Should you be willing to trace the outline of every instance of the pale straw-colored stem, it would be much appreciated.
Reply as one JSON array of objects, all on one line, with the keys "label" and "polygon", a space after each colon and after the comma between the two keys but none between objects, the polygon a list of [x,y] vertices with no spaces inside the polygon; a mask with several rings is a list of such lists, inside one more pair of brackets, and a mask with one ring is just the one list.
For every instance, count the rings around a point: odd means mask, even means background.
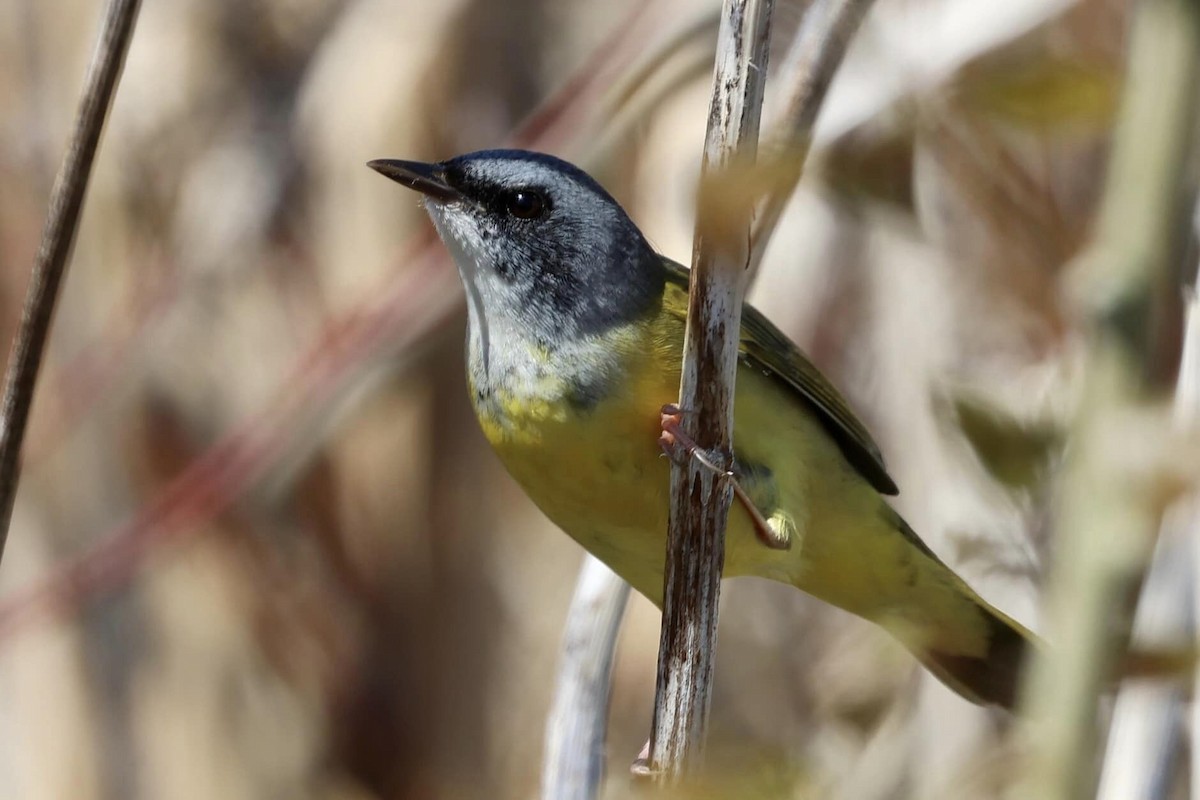
[{"label": "pale straw-colored stem", "polygon": [[1071,430],[1071,446],[1057,518],[1057,546],[1047,588],[1047,617],[1052,646],[1042,649],[1034,660],[1020,706],[1031,737],[1028,768],[1010,796],[1024,800],[1076,800],[1093,795],[1096,779],[1097,701],[1112,675],[1129,629],[1121,630],[1128,599],[1146,567],[1159,518],[1153,497],[1129,473],[1128,452],[1120,437],[1137,412],[1146,408],[1147,390],[1158,388],[1154,320],[1186,243],[1193,200],[1189,164],[1194,154],[1196,119],[1196,70],[1200,48],[1200,13],[1191,0],[1148,0],[1135,6],[1128,70],[1108,174],[1108,183],[1093,241],[1071,272],[1089,337],[1081,404]]}]

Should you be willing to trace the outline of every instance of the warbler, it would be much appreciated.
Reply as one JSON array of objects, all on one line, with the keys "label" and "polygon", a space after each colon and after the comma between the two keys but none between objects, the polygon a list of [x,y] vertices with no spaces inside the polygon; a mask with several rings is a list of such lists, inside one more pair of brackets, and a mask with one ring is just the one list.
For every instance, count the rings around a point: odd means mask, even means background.
[{"label": "warbler", "polygon": [[[687,305],[689,270],[656,253],[622,207],[586,172],[556,157],[522,150],[488,150],[433,163],[383,159],[368,166],[422,195],[425,208],[460,271],[468,308],[467,369],[472,403],[482,430],[507,469],[550,520],[661,608],[668,518],[669,463],[660,450],[663,408],[678,396]],[[936,556],[883,498],[898,491],[871,436],[837,391],[782,332],[748,304],[743,309],[734,404],[734,474],[739,496],[728,517],[724,576],[759,576],[784,582],[890,630],[935,676],[972,702],[1012,707],[1020,662],[1033,636],[986,602]]]}]

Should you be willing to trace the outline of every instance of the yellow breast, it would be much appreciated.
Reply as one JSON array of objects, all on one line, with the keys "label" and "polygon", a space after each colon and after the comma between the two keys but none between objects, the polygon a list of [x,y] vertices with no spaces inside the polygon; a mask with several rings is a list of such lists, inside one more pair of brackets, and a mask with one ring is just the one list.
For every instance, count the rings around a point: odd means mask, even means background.
[{"label": "yellow breast", "polygon": [[[488,407],[477,407],[483,431],[512,475],[551,520],[653,601],[660,596],[668,519],[669,463],[658,446],[661,407],[678,399],[683,324],[667,318],[633,324],[617,334],[606,336],[606,346],[619,356],[619,374],[598,403],[583,410],[562,399],[567,386],[548,381],[533,392],[522,386],[496,393]],[[777,407],[764,412],[764,404],[787,402],[762,375],[746,374],[738,377],[736,443],[739,454],[774,461],[780,435],[789,441],[788,414]],[[793,558],[760,545],[743,510],[734,506],[727,535],[726,574],[757,574],[792,581]],[[752,418],[773,420],[781,427],[762,437]],[[797,491],[803,491],[803,481],[787,481]],[[801,415],[796,415],[798,423],[812,425]]]}]

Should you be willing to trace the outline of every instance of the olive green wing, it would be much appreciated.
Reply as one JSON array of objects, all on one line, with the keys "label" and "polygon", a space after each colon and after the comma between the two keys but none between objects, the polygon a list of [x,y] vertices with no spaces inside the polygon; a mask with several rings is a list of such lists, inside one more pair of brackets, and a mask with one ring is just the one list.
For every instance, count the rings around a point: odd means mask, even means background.
[{"label": "olive green wing", "polygon": [[[857,419],[840,394],[796,346],[774,325],[747,303],[743,308],[740,338],[740,359],[746,366],[771,375],[795,392],[809,404],[824,427],[838,445],[847,461],[882,494],[898,495],[898,488],[887,472],[879,449],[862,423]],[[663,257],[668,282],[687,291],[688,269]],[[686,303],[681,306],[685,314]]]}]

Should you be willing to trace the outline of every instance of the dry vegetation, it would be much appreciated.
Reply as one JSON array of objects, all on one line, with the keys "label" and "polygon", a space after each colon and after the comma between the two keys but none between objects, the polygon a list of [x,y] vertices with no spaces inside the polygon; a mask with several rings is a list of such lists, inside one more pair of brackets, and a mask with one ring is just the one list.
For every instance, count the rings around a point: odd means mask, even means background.
[{"label": "dry vegetation", "polygon": [[[0,591],[0,796],[18,798],[519,798],[535,793],[560,635],[581,552],[539,515],[502,470],[474,425],[463,384],[460,288],[412,196],[363,167],[370,157],[437,158],[514,141],[583,162],[615,192],[660,250],[686,262],[711,71],[716,5],[673,1],[162,0],[145,4],[104,140],[37,397]],[[750,296],[843,388],[881,443],[912,526],[992,602],[1035,629],[1066,423],[1079,400],[1085,337],[1063,269],[1086,242],[1098,204],[1124,66],[1129,10],[1123,0],[877,0],[829,95],[804,182],[786,210]],[[710,754],[735,797],[992,798],[1004,793],[1020,754],[1011,718],[959,701],[875,629],[784,587],[744,579],[724,586]],[[0,325],[11,339],[49,191],[96,26],[97,2],[10,0],[0,4]],[[614,677],[606,797],[629,794],[627,769],[649,730],[659,615],[640,597],[631,602]],[[779,0],[774,33],[781,65],[805,3]],[[1188,769],[1172,763],[1166,784],[1182,791]],[[1180,330],[1167,324],[1167,360],[1175,364]]]}]

